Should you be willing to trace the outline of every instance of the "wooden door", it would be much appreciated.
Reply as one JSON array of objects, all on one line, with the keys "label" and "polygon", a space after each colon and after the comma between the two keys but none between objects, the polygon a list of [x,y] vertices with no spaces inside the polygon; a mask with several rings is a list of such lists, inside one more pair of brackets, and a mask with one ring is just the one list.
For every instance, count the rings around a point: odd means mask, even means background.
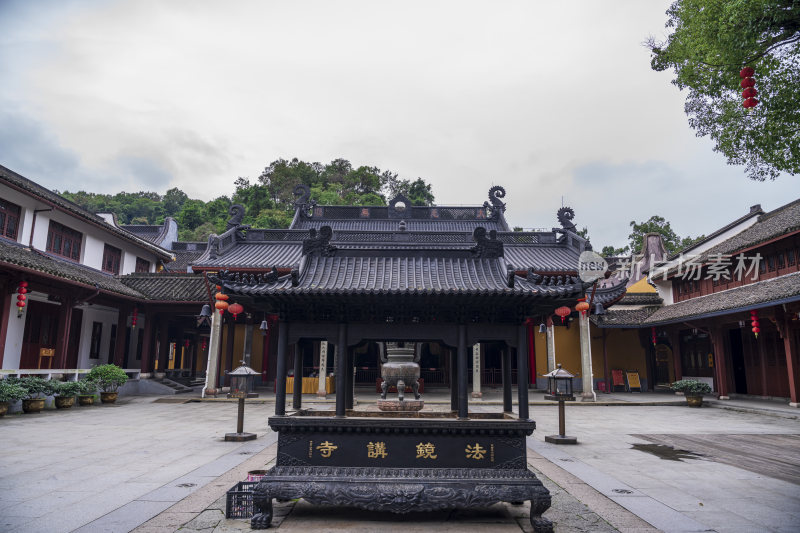
[{"label": "wooden door", "polygon": [[[56,349],[58,334],[57,334],[60,306],[43,302],[28,300],[28,309],[26,313],[26,319],[20,364],[20,368],[27,369],[38,369],[40,349]],[[53,358],[53,365],[60,355],[56,354]],[[47,368],[47,362],[42,364]]]}]

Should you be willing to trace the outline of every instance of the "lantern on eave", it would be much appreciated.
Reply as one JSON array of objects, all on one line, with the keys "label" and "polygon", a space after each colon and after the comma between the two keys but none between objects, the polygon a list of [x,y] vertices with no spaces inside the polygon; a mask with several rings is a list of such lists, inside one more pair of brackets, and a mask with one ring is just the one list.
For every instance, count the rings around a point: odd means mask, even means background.
[{"label": "lantern on eave", "polygon": [[204,336],[203,338],[201,348],[202,351],[205,351],[207,348],[207,340]]},{"label": "lantern on eave", "polygon": [[654,347],[657,343],[656,327],[651,327],[651,341]]},{"label": "lantern on eave", "polygon": [[565,320],[566,317],[571,313],[571,309],[570,308],[565,306],[561,306],[555,310],[555,314],[557,314],[560,318],[561,316],[562,324],[563,324]]},{"label": "lantern on eave", "polygon": [[228,309],[229,305],[227,302],[229,296],[219,291],[215,296],[216,301],[215,308],[220,311],[221,316]]},{"label": "lantern on eave", "polygon": [[587,311],[588,311],[590,306],[589,306],[588,302],[585,301],[585,298],[582,298],[578,303],[575,308],[576,311],[580,312],[582,316],[586,316]]},{"label": "lantern on eave", "polygon": [[134,307],[134,308],[131,315],[131,325],[132,329],[136,327],[137,326],[138,318],[138,308]]},{"label": "lantern on eave", "polygon": [[18,285],[17,292],[17,299],[18,317],[22,317],[24,306],[25,308],[27,296],[25,296],[28,291],[28,281],[20,281]]},{"label": "lantern on eave", "polygon": [[743,99],[743,107],[747,109],[755,107],[760,102],[755,97],[759,92],[754,88],[755,82],[753,77],[754,73],[754,69],[751,67],[744,67],[740,72],[741,81],[740,85],[743,90],[742,95]]},{"label": "lantern on eave", "polygon": [[750,310],[751,323],[751,327],[752,331],[757,339],[760,332],[760,323],[759,323],[757,310]]},{"label": "lantern on eave", "polygon": [[233,316],[235,322],[236,319],[238,314],[241,314],[244,310],[243,306],[238,303],[234,303],[229,306],[228,310]]}]

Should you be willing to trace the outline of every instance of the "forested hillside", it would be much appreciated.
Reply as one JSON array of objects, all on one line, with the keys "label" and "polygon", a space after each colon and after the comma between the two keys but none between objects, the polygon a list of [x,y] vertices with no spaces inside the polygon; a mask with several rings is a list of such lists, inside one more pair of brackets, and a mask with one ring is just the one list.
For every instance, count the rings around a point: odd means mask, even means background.
[{"label": "forested hillside", "polygon": [[244,223],[261,228],[288,228],[294,213],[292,192],[295,186],[302,183],[311,187],[311,198],[321,205],[384,205],[397,194],[402,193],[415,205],[432,205],[434,198],[431,187],[424,179],[408,180],[399,179],[396,173],[371,166],[360,166],[356,168],[347,160],[336,159],[327,164],[305,162],[295,158],[291,160],[279,159],[273,162],[252,182],[247,178],[240,177],[234,181],[232,195],[219,197],[207,202],[190,198],[178,188],[172,188],[163,195],[153,192],[100,194],[83,191],[73,192],[60,192],[63,196],[84,208],[95,213],[106,212],[115,213],[120,224],[161,224],[168,215],[178,221],[181,240],[198,241],[206,240],[209,234],[223,232],[229,217],[228,210],[231,204],[243,204],[246,209]]}]

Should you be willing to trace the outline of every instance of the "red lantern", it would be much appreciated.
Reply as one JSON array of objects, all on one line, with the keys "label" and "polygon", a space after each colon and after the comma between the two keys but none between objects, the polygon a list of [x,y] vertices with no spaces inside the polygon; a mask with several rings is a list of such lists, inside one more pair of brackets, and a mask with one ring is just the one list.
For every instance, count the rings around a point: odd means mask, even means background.
[{"label": "red lantern", "polygon": [[566,317],[571,313],[571,309],[569,307],[563,306],[561,307],[560,307],[555,310],[555,314],[556,314],[561,317],[562,323],[563,324],[565,320]]},{"label": "red lantern", "polygon": [[220,314],[224,314],[225,310],[227,310],[229,306],[227,302],[229,296],[223,293],[219,292],[214,296],[217,301],[215,304],[215,308],[219,310]]},{"label": "red lantern", "polygon": [[742,88],[754,87],[755,83],[755,82],[754,78],[749,77],[744,79],[740,82],[741,89]]},{"label": "red lantern", "polygon": [[132,312],[131,323],[131,327],[134,328],[136,327],[138,320],[138,308],[135,307]]},{"label": "red lantern", "polygon": [[24,281],[20,281],[18,285],[17,293],[18,293],[16,305],[18,309],[18,317],[21,317],[24,308],[26,304],[26,298],[25,294],[28,292],[27,288],[28,282]]},{"label": "red lantern", "polygon": [[187,338],[184,342],[184,346],[185,348],[189,348],[190,344],[189,338],[188,340]]},{"label": "red lantern", "polygon": [[233,316],[234,320],[236,320],[238,314],[241,314],[244,310],[243,306],[241,304],[237,303],[233,303],[233,304],[229,306],[228,310]]},{"label": "red lantern", "polygon": [[745,89],[744,89],[742,93],[742,98],[746,99],[757,96],[758,92],[754,87],[749,87]]},{"label": "red lantern", "polygon": [[656,327],[651,327],[651,341],[654,347],[657,343]]},{"label": "red lantern", "polygon": [[755,72],[753,67],[744,67],[740,72],[740,77],[743,78],[748,78],[753,76]]},{"label": "red lantern", "polygon": [[201,349],[203,350],[201,351],[205,351],[207,347],[207,342],[206,338],[203,338],[202,345]]},{"label": "red lantern", "polygon": [[586,316],[586,312],[587,312],[589,308],[589,304],[585,301],[581,301],[575,306],[576,311],[580,312],[582,316]]},{"label": "red lantern", "polygon": [[757,310],[750,310],[751,322],[751,327],[754,334],[757,339],[760,332],[760,326],[758,318]]},{"label": "red lantern", "polygon": [[743,107],[748,108],[752,108],[758,105],[759,101],[755,98],[747,98],[743,103]]}]

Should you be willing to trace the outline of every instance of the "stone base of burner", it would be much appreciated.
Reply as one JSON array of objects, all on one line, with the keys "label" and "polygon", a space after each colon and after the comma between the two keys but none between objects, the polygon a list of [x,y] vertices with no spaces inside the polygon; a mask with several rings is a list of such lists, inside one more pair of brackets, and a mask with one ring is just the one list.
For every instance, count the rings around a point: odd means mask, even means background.
[{"label": "stone base of burner", "polygon": [[420,411],[424,405],[424,400],[391,400],[377,399],[377,406],[379,410],[384,411],[400,412],[405,411]]}]

